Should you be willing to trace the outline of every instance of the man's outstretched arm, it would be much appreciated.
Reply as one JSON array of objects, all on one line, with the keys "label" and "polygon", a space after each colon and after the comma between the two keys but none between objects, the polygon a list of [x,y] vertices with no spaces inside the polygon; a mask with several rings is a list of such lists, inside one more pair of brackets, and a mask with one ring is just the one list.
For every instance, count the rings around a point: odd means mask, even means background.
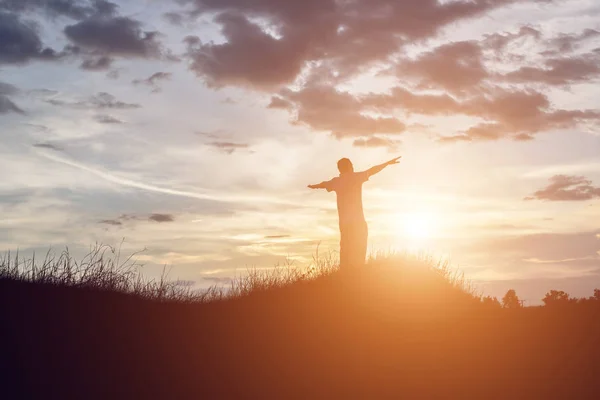
[{"label": "man's outstretched arm", "polygon": [[399,164],[399,159],[402,157],[397,157],[385,163],[375,166],[365,171],[369,177],[370,176],[374,175],[380,172],[386,167],[390,165]]},{"label": "man's outstretched arm", "polygon": [[325,181],[318,184],[312,185],[308,185],[308,188],[313,189],[327,189],[329,182],[327,181]]}]

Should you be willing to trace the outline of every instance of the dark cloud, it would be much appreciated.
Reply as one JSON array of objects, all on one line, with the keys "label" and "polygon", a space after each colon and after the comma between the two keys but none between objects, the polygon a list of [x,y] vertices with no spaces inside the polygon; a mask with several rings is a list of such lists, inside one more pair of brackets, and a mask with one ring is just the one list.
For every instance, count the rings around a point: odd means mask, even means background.
[{"label": "dark cloud", "polygon": [[236,150],[247,149],[251,146],[250,145],[245,143],[222,142],[211,142],[206,145],[215,148],[228,154],[233,154]]},{"label": "dark cloud", "polygon": [[20,108],[13,102],[9,99],[3,96],[0,96],[0,114],[16,113],[17,114],[25,114],[25,111]]},{"label": "dark cloud", "polygon": [[583,82],[600,77],[600,54],[589,53],[581,55],[569,57],[552,58],[545,61],[544,67],[523,67],[504,76],[507,80],[512,82],[525,83],[542,83],[550,85],[564,85],[572,83]]},{"label": "dark cloud", "polygon": [[118,79],[120,75],[120,69],[113,69],[106,73],[107,78],[112,79]]},{"label": "dark cloud", "polygon": [[175,219],[173,215],[169,214],[153,214],[148,217],[148,221],[159,222],[157,223],[173,222]]},{"label": "dark cloud", "polygon": [[205,79],[208,86],[217,87],[228,85],[248,86],[267,89],[275,87],[283,83],[291,83],[300,72],[306,57],[307,45],[303,43],[296,43],[293,39],[279,40],[265,32],[257,25],[249,21],[244,15],[236,13],[225,13],[217,16],[216,21],[222,25],[222,32],[228,41],[221,44],[206,44],[188,41],[188,48],[187,55],[191,61],[190,68],[199,76]]},{"label": "dark cloud", "polygon": [[102,220],[100,223],[105,224],[120,226],[127,222],[134,221],[146,221],[160,223],[166,223],[175,221],[174,215],[170,214],[162,214],[156,213],[145,216],[130,214],[121,214],[118,218]]},{"label": "dark cloud", "polygon": [[534,193],[531,197],[527,197],[526,200],[564,201],[585,201],[600,198],[600,187],[592,185],[592,181],[580,176],[556,175],[550,179],[550,184],[545,188]]},{"label": "dark cloud", "polygon": [[372,148],[383,147],[393,150],[397,149],[400,143],[399,141],[393,140],[386,138],[376,136],[372,136],[367,138],[361,138],[357,139],[353,142],[353,146],[358,147]]},{"label": "dark cloud", "polygon": [[508,32],[489,34],[484,36],[484,40],[482,42],[483,48],[497,52],[504,51],[508,45],[517,41],[528,38],[532,38],[538,40],[542,38],[542,33],[538,30],[530,26],[522,26],[517,33]]},{"label": "dark cloud", "polygon": [[13,102],[8,96],[14,95],[20,93],[19,89],[15,86],[11,84],[0,82],[0,114],[15,113],[24,114],[24,111]]},{"label": "dark cloud", "polygon": [[33,145],[33,147],[47,149],[55,151],[60,151],[58,152],[65,150],[61,147],[50,143],[37,143]]},{"label": "dark cloud", "polygon": [[[554,107],[545,94],[535,90],[543,86],[587,82],[600,76],[600,51],[583,54],[567,54],[600,34],[596,29],[546,38],[539,29],[525,25],[515,32],[504,32],[487,35],[481,40],[448,43],[410,57],[405,45],[422,44],[439,33],[441,29],[461,20],[480,16],[496,8],[518,3],[513,0],[423,1],[361,0],[343,2],[331,0],[311,0],[300,2],[289,0],[187,0],[195,9],[195,14],[213,15],[226,40],[223,44],[205,43],[198,37],[187,37],[189,67],[211,87],[230,85],[243,86],[274,92],[268,108],[288,110],[292,123],[305,125],[314,130],[329,132],[338,137],[356,137],[357,146],[386,145],[380,135],[402,133],[407,129],[400,115],[451,116],[460,115],[472,118],[476,124],[466,130],[441,137],[441,142],[509,139],[520,141],[532,140],[538,132],[575,128],[583,124],[600,125],[600,112],[593,110],[565,110]],[[402,83],[385,94],[355,95],[338,89],[355,73],[364,71],[376,63],[392,65],[380,74],[396,77]],[[544,49],[558,49],[564,53],[545,58],[543,65],[526,65],[527,55],[513,51],[524,45],[527,40]],[[499,65],[496,61],[506,62],[515,70],[507,72],[491,69]],[[293,83],[294,90],[280,88]],[[530,2],[549,3],[544,0]]]},{"label": "dark cloud", "polygon": [[445,44],[412,60],[400,61],[395,68],[398,76],[403,78],[412,77],[417,80],[419,89],[444,89],[450,92],[460,92],[476,88],[489,74],[483,63],[483,54],[479,43],[474,41],[464,41]]},{"label": "dark cloud", "polygon": [[104,0],[3,0],[0,3],[0,10],[4,10],[18,13],[34,11],[41,11],[52,17],[63,16],[77,20],[87,18],[93,15],[110,15],[115,13],[118,6],[111,2]]},{"label": "dark cloud", "polygon": [[589,40],[600,36],[600,31],[593,29],[585,29],[584,31],[578,34],[560,34],[556,37],[548,40],[547,44],[549,49],[541,54],[562,54],[575,51],[581,44]]},{"label": "dark cloud", "polygon": [[425,115],[456,115],[460,114],[486,120],[459,134],[445,137],[441,141],[457,141],[494,140],[502,138],[512,138],[518,140],[529,139],[533,135],[543,131],[574,128],[581,123],[600,124],[600,111],[592,110],[568,110],[554,109],[546,95],[536,91],[524,89],[520,90],[508,89],[497,87],[487,87],[486,93],[470,97],[462,101],[446,94],[434,95],[413,93],[404,88],[396,87],[391,90],[389,94],[371,95],[362,98],[362,105],[381,112],[390,112],[396,110]]},{"label": "dark cloud", "polygon": [[277,239],[288,238],[291,236],[289,235],[272,235],[270,236],[265,236],[265,239]]},{"label": "dark cloud", "polygon": [[15,86],[11,84],[0,82],[0,95],[13,95],[19,93],[19,89]]},{"label": "dark cloud", "polygon": [[101,56],[96,58],[89,58],[84,60],[80,66],[82,69],[94,71],[103,71],[109,69],[112,65],[114,60],[108,56]]},{"label": "dark cloud", "polygon": [[292,110],[296,124],[305,124],[315,130],[330,132],[339,138],[349,136],[364,136],[374,134],[396,134],[404,132],[406,128],[405,124],[393,117],[377,117],[363,114],[366,108],[361,99],[349,93],[339,91],[328,85],[315,84],[298,91],[284,90],[280,92],[280,97],[294,106]]},{"label": "dark cloud", "polygon": [[152,87],[154,92],[160,91],[159,82],[171,79],[172,73],[164,72],[157,72],[145,79],[138,79],[131,81],[135,85],[146,85]]},{"label": "dark cloud", "polygon": [[96,122],[103,124],[123,124],[123,121],[109,115],[96,115],[95,118]]},{"label": "dark cloud", "polygon": [[[361,70],[378,61],[386,61],[390,55],[398,52],[402,45],[435,36],[442,28],[458,21],[481,15],[495,8],[515,3],[515,0],[484,0],[440,2],[436,0],[408,1],[382,0],[362,0],[341,2],[333,0],[308,0],[300,2],[293,0],[257,0],[253,1],[237,0],[186,0],[194,5],[196,14],[216,14],[215,22],[219,23],[228,42],[221,44],[204,44],[197,41],[188,52],[192,69],[212,86],[239,85],[267,88],[292,82],[309,61],[322,61],[344,75]],[[247,17],[259,17],[264,22],[259,26]]]},{"label": "dark cloud", "polygon": [[165,12],[167,13],[163,13],[162,17],[168,22],[173,25],[178,26],[182,26],[183,24],[187,19],[183,14],[176,12]]},{"label": "dark cloud", "polygon": [[36,96],[44,97],[58,95],[59,93],[58,91],[44,88],[40,89],[36,89],[28,91],[29,94]]},{"label": "dark cloud", "polygon": [[360,136],[364,137],[379,134],[397,134],[406,131],[405,124],[395,117],[386,116],[400,112],[433,116],[460,115],[477,118],[484,121],[460,133],[443,138],[442,141],[454,141],[495,140],[503,138],[512,138],[516,140],[530,140],[535,134],[543,131],[574,128],[581,123],[600,124],[600,111],[592,110],[568,110],[554,109],[546,95],[536,91],[524,89],[519,90],[488,86],[486,91],[462,100],[446,94],[424,94],[412,92],[402,87],[394,87],[387,93],[355,96],[347,92],[341,92],[328,85],[305,86],[299,91],[284,90],[280,91],[280,97],[294,106],[291,111],[295,123],[302,123],[316,130],[332,132],[336,137]]},{"label": "dark cloud", "polygon": [[18,15],[0,12],[0,64],[23,64],[33,60],[53,60],[60,57],[54,50],[44,47],[34,24],[28,23],[21,20]]},{"label": "dark cloud", "polygon": [[103,220],[98,222],[101,224],[116,226],[121,226],[122,224],[122,222],[118,220]]},{"label": "dark cloud", "polygon": [[95,95],[94,95],[87,99],[79,101],[67,101],[55,98],[46,99],[45,101],[50,104],[57,106],[62,106],[76,108],[103,109],[120,109],[120,110],[141,108],[141,105],[133,103],[128,103],[118,100],[111,94],[105,92],[101,92]]},{"label": "dark cloud", "polygon": [[157,39],[158,32],[143,32],[142,25],[139,21],[127,17],[99,15],[91,17],[75,24],[67,26],[64,30],[65,34],[75,45],[80,46],[86,50],[106,56],[112,55],[126,57],[157,58],[163,54],[162,44]]}]

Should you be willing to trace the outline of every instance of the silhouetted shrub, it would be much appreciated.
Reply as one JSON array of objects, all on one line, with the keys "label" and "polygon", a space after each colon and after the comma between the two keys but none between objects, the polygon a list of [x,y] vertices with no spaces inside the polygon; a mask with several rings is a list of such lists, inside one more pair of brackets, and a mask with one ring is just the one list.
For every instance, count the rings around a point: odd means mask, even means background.
[{"label": "silhouetted shrub", "polygon": [[520,300],[516,294],[516,291],[513,289],[509,289],[505,295],[502,300],[502,307],[512,309],[521,308],[522,304]]},{"label": "silhouetted shrub", "polygon": [[545,296],[542,300],[545,306],[550,306],[563,305],[568,303],[571,301],[576,302],[577,299],[571,299],[569,295],[565,291],[550,290]]},{"label": "silhouetted shrub", "polygon": [[499,300],[495,297],[489,296],[487,296],[482,298],[482,303],[486,306],[496,308],[500,308],[503,306],[502,305]]}]

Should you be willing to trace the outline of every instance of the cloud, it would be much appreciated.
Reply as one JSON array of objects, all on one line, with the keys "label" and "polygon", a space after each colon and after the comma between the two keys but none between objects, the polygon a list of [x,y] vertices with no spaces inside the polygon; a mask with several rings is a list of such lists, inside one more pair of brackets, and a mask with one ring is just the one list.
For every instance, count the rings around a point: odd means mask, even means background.
[{"label": "cloud", "polygon": [[265,239],[279,239],[288,238],[291,236],[289,235],[271,235],[269,236],[265,236]]},{"label": "cloud", "polygon": [[294,0],[270,1],[263,0],[250,2],[241,0],[216,1],[212,0],[187,0],[196,6],[195,14],[217,14],[215,21],[220,24],[227,42],[223,44],[201,44],[189,52],[193,70],[213,86],[232,85],[243,85],[264,88],[290,83],[296,78],[307,62],[318,60],[329,64],[341,73],[357,71],[377,61],[384,61],[392,54],[398,52],[402,45],[435,36],[444,27],[455,22],[480,15],[495,8],[514,3],[514,0],[477,0],[466,2],[411,1],[403,2],[393,0],[338,2],[331,0],[313,0],[298,2]]},{"label": "cloud", "polygon": [[202,279],[205,281],[211,282],[215,284],[228,284],[232,282],[232,278],[226,277],[203,277]]},{"label": "cloud", "polygon": [[[497,238],[485,245],[486,249],[495,253],[512,258],[525,259],[552,260],[579,259],[586,259],[595,257],[598,249],[598,241],[596,237],[598,231],[591,232],[580,232],[560,234],[547,233]],[[482,243],[476,243],[472,247],[481,249]],[[597,257],[596,259],[596,265],[600,266]]]},{"label": "cloud", "polygon": [[289,101],[286,100],[281,97],[277,96],[273,96],[269,105],[268,104],[268,108],[275,109],[283,109],[288,110],[293,108],[293,104]]},{"label": "cloud", "polygon": [[173,282],[176,286],[185,287],[192,287],[196,285],[196,281],[192,280],[175,280],[177,281]]},{"label": "cloud", "polygon": [[208,200],[226,203],[237,203],[262,204],[274,206],[297,207],[296,203],[290,202],[277,197],[237,195],[229,193],[209,193],[193,192],[162,187],[148,183],[120,177],[109,172],[91,167],[65,157],[59,156],[48,152],[44,152],[39,155],[45,158],[71,167],[88,173],[104,180],[110,182],[126,187],[133,188],[150,192],[201,200]]},{"label": "cloud", "polygon": [[589,40],[600,36],[600,31],[593,29],[586,29],[578,34],[559,34],[558,36],[547,41],[548,50],[542,53],[543,55],[554,54],[562,54],[575,51],[579,46],[581,44]]},{"label": "cloud", "polygon": [[224,152],[228,154],[232,154],[233,153],[237,150],[244,149],[248,149],[251,145],[244,143],[222,142],[211,142],[206,145],[215,148]]},{"label": "cloud", "polygon": [[105,0],[55,0],[51,1],[45,0],[3,0],[0,4],[0,9],[12,12],[20,13],[34,11],[41,11],[52,17],[63,16],[77,20],[80,20],[95,15],[109,15],[114,13],[118,7],[116,4]]},{"label": "cloud", "polygon": [[153,214],[148,217],[149,222],[150,221],[157,222],[159,223],[172,222],[175,220],[173,215],[169,214]]},{"label": "cloud", "polygon": [[103,124],[123,124],[123,121],[109,115],[96,115],[95,118],[96,122]]},{"label": "cloud", "polygon": [[532,38],[538,40],[542,38],[542,33],[538,30],[530,26],[522,26],[517,33],[508,32],[489,34],[485,35],[482,44],[484,48],[497,52],[504,51],[510,44],[523,39]]},{"label": "cloud", "polygon": [[600,187],[593,186],[591,181],[582,176],[556,175],[550,179],[550,184],[545,188],[534,193],[531,197],[527,197],[526,200],[564,201],[585,201],[600,198]]},{"label": "cloud", "polygon": [[158,32],[147,32],[142,30],[142,24],[138,21],[127,17],[115,16],[96,15],[64,28],[64,32],[68,39],[76,45],[95,53],[105,56],[112,56],[151,58],[158,58],[163,54],[162,44],[157,40]]},{"label": "cloud", "polygon": [[0,82],[0,114],[15,113],[24,114],[24,111],[13,102],[8,96],[14,95],[20,93],[19,89],[15,86],[11,84]]},{"label": "cloud", "polygon": [[197,41],[188,41],[187,57],[191,60],[190,69],[205,80],[209,87],[218,87],[229,85],[248,86],[263,89],[273,88],[283,83],[291,83],[301,71],[307,53],[307,44],[292,38],[278,39],[263,31],[260,26],[249,21],[244,15],[237,13],[223,13],[216,18],[216,22],[222,25],[222,32],[228,41],[222,44],[204,43]]},{"label": "cloud", "polygon": [[98,223],[103,224],[117,226],[123,226],[124,222],[135,221],[147,221],[161,223],[166,223],[175,221],[175,217],[171,214],[151,214],[147,216],[142,216],[130,214],[121,214],[118,218],[102,220]]},{"label": "cloud", "polygon": [[187,19],[183,14],[176,12],[167,12],[162,14],[162,16],[166,21],[175,26],[182,26],[183,24]]},{"label": "cloud", "polygon": [[[583,124],[600,125],[600,110],[567,110],[554,108],[546,95],[536,90],[524,88],[504,88],[500,86],[486,85],[485,90],[474,90],[469,96],[454,96],[447,93],[434,94],[408,90],[407,88],[398,86],[391,88],[387,93],[356,95],[338,90],[329,84],[308,84],[299,90],[284,89],[272,100],[277,108],[287,108],[291,114],[293,124],[304,124],[317,131],[329,131],[339,138],[343,137],[360,136],[365,137],[380,134],[399,134],[406,130],[405,124],[396,117],[398,111],[408,115],[417,114],[427,116],[451,116],[462,115],[474,119],[474,125],[460,132],[439,138],[443,142],[494,140],[509,138],[519,141],[532,140],[537,133],[553,130],[570,129],[575,128]],[[459,84],[455,87],[458,91],[463,86]]]},{"label": "cloud", "polygon": [[111,94],[104,92],[100,92],[84,100],[76,101],[68,101],[55,98],[46,99],[45,101],[50,104],[57,106],[61,106],[74,108],[93,109],[112,109],[123,110],[140,108],[141,104],[123,102],[118,100]]},{"label": "cloud", "polygon": [[33,145],[33,147],[47,149],[55,151],[63,151],[64,149],[59,146],[49,143],[37,143]]},{"label": "cloud", "polygon": [[361,138],[357,139],[353,142],[353,146],[358,147],[372,148],[381,147],[385,147],[391,150],[397,149],[400,143],[399,141],[389,140],[391,139],[376,136],[372,136],[367,138]]},{"label": "cloud", "polygon": [[297,91],[285,90],[280,91],[280,97],[294,106],[293,112],[295,116],[295,123],[307,125],[315,130],[330,132],[339,138],[351,136],[365,136],[375,134],[396,134],[404,132],[406,128],[405,124],[394,117],[375,117],[363,113],[367,108],[359,98],[349,93],[339,91],[329,85],[315,84]]},{"label": "cloud", "polygon": [[154,88],[152,92],[156,92],[160,90],[158,83],[161,81],[168,80],[172,77],[172,73],[164,72],[156,72],[149,77],[145,79],[138,79],[131,81],[135,85],[146,85]]},{"label": "cloud", "polygon": [[122,222],[118,220],[102,220],[98,222],[101,224],[116,226],[122,226]]},{"label": "cloud", "polygon": [[537,67],[522,67],[503,76],[505,79],[511,82],[524,83],[542,83],[550,85],[564,85],[574,83],[589,81],[600,76],[600,54],[592,53],[569,57],[553,58],[546,60],[543,68]]},{"label": "cloud", "polygon": [[445,44],[429,52],[422,54],[417,59],[402,61],[396,65],[395,72],[401,78],[412,77],[418,80],[418,87],[422,89],[444,89],[450,92],[460,92],[475,88],[490,75],[483,63],[483,53],[478,41],[464,41]]},{"label": "cloud", "polygon": [[22,21],[17,15],[0,12],[0,64],[23,64],[33,60],[54,60],[60,57],[54,50],[43,46],[41,40],[34,24]]},{"label": "cloud", "polygon": [[581,123],[600,124],[600,111],[592,110],[570,110],[554,109],[546,95],[532,89],[507,89],[494,86],[487,88],[486,93],[469,97],[462,101],[446,94],[437,95],[413,93],[404,88],[396,87],[387,94],[368,95],[361,100],[363,105],[380,112],[389,112],[397,110],[425,115],[463,115],[485,120],[458,134],[442,137],[440,141],[460,141],[493,140],[504,138],[512,138],[516,140],[529,140],[533,135],[543,131],[574,128]]},{"label": "cloud", "polygon": [[13,95],[18,93],[19,89],[15,86],[11,84],[0,82],[0,95]]},{"label": "cloud", "polygon": [[[205,43],[198,37],[187,37],[189,67],[211,87],[242,86],[272,92],[269,108],[287,110],[291,116],[291,123],[304,125],[316,131],[328,132],[339,138],[403,133],[407,128],[399,115],[450,116],[460,115],[470,117],[473,126],[440,138],[444,142],[510,139],[518,141],[532,140],[538,133],[600,124],[600,110],[568,110],[555,107],[539,86],[590,82],[600,76],[600,52],[569,54],[581,44],[600,35],[598,31],[590,29],[574,34],[561,34],[547,39],[540,29],[525,25],[515,32],[504,32],[485,35],[482,40],[459,41],[443,44],[416,54],[408,46],[436,36],[441,29],[462,20],[481,16],[497,8],[517,4],[512,0],[497,0],[400,2],[391,0],[339,2],[332,0],[302,2],[301,7],[296,1],[188,0],[197,15],[210,15],[221,28],[225,41],[221,43]],[[376,65],[385,69],[378,74],[402,83],[383,94],[358,95],[340,89],[348,79]],[[562,49],[563,54],[545,57],[542,65],[532,63],[539,54],[552,49]],[[533,43],[540,51],[523,50],[525,41]]]},{"label": "cloud", "polygon": [[24,114],[26,113],[11,100],[9,98],[2,94],[0,94],[0,114],[15,113],[20,114]]},{"label": "cloud", "polygon": [[110,57],[106,56],[101,56],[96,58],[89,58],[84,60],[80,66],[82,69],[86,70],[97,71],[101,71],[109,69],[112,65],[114,60]]}]

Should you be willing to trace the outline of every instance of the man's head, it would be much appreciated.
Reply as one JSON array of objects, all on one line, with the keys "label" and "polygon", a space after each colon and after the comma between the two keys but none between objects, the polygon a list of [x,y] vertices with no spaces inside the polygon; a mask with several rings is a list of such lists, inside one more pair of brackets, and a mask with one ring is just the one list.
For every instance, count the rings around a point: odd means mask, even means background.
[{"label": "man's head", "polygon": [[354,170],[352,162],[347,158],[343,158],[339,160],[337,164],[340,174],[352,173]]}]

